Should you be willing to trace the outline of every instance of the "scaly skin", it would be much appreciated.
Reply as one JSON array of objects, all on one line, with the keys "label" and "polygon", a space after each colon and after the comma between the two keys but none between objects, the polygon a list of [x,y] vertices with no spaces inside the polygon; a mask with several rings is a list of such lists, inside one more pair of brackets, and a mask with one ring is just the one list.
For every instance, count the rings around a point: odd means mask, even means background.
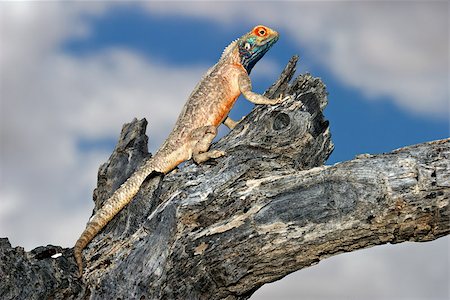
[{"label": "scaly skin", "polygon": [[208,70],[190,96],[179,117],[172,132],[155,155],[136,171],[126,182],[122,184],[89,221],[84,231],[74,246],[74,254],[79,270],[79,277],[83,275],[82,251],[98,232],[126,205],[133,199],[145,179],[153,172],[166,174],[172,170],[181,163],[192,158],[197,163],[201,163],[209,159],[222,156],[225,152],[216,150],[208,151],[212,141],[217,133],[217,128],[222,122],[231,129],[235,126],[236,122],[227,117],[234,103],[241,93],[250,101],[256,104],[274,105],[284,100],[280,99],[269,99],[262,95],[252,92],[249,74],[255,64],[278,39],[278,33],[268,27],[260,25],[226,47],[218,63]]}]

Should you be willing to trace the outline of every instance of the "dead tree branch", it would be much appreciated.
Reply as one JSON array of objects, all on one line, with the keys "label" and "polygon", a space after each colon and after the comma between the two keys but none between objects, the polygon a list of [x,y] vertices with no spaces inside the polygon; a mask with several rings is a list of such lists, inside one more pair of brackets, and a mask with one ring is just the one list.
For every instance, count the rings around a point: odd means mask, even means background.
[{"label": "dead tree branch", "polygon": [[[26,253],[20,247],[12,248],[7,239],[0,240],[0,298],[40,299],[44,298],[141,299],[246,299],[263,284],[279,279],[292,272],[312,265],[332,255],[382,244],[409,241],[429,241],[450,234],[449,200],[450,188],[450,140],[441,140],[407,147],[385,154],[360,156],[353,160],[330,166],[322,166],[333,149],[328,124],[322,113],[327,103],[325,87],[320,79],[307,75],[299,76],[291,82],[297,59],[293,57],[278,80],[267,92],[268,96],[292,95],[292,99],[276,107],[257,106],[233,131],[212,146],[227,151],[226,156],[201,165],[188,162],[182,168],[163,177],[148,178],[133,201],[93,240],[84,253],[87,265],[87,275],[82,282],[76,278],[76,268],[71,249],[52,246],[40,247]],[[148,156],[145,120],[135,120],[123,128],[119,142],[108,162],[100,167],[94,198],[97,208]],[[62,257],[53,259],[49,256],[62,252]]]}]

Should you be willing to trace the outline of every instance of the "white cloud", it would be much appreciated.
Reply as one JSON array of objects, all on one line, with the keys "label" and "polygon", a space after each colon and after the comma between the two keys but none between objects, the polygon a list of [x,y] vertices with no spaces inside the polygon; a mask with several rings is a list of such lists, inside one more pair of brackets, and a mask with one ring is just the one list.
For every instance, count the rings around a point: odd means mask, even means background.
[{"label": "white cloud", "polygon": [[91,56],[79,57],[70,56],[60,51],[59,46],[66,38],[80,33],[89,35],[89,29],[79,24],[82,14],[96,14],[104,12],[106,8],[91,4],[76,6],[69,9],[56,3],[42,3],[38,5],[27,2],[17,4],[1,3],[1,43],[7,46],[2,48],[0,69],[1,93],[1,188],[0,192],[2,215],[0,222],[0,235],[9,236],[14,244],[20,244],[28,249],[43,244],[50,243],[71,246],[83,228],[93,205],[90,200],[98,166],[110,155],[103,151],[86,152],[78,149],[78,139],[110,137],[116,139],[124,122],[130,121],[135,117],[147,117],[149,123],[150,149],[154,150],[168,133],[191,90],[207,67],[179,68],[164,66],[124,49],[111,48]]},{"label": "white cloud", "polygon": [[393,100],[399,107],[420,115],[432,117],[448,117],[449,95],[448,85],[449,79],[449,20],[448,3],[444,1],[412,1],[380,2],[372,1],[330,2],[314,1],[297,2],[276,2],[235,2],[217,5],[213,3],[195,2],[185,6],[171,2],[167,3],[153,2],[145,4],[150,13],[161,14],[179,14],[208,19],[220,22],[225,26],[240,24],[244,25],[262,23],[275,27],[282,33],[282,39],[279,43],[287,42],[291,39],[309,53],[317,62],[331,71],[337,79],[349,86],[356,88],[374,100],[384,96]]},{"label": "white cloud", "polygon": [[[90,201],[98,165],[110,154],[102,151],[82,152],[77,147],[77,138],[117,137],[122,124],[134,117],[147,117],[150,123],[148,131],[152,150],[166,136],[181,106],[206,67],[180,68],[164,66],[124,49],[111,49],[81,58],[68,55],[59,50],[60,43],[70,36],[90,34],[90,29],[83,21],[82,15],[97,15],[107,13],[110,4],[103,2],[75,3],[41,2],[0,3],[0,157],[1,161],[0,188],[0,235],[9,237],[13,244],[29,248],[48,243],[71,247],[87,221],[92,205]],[[391,97],[403,108],[422,114],[445,115],[448,101],[448,11],[443,2],[374,3],[342,2],[220,3],[190,3],[184,6],[177,3],[152,2],[143,4],[151,13],[188,15],[228,25],[262,23],[278,28],[282,35],[282,41],[291,39],[315,57],[316,61],[328,68],[343,82],[375,96],[386,95]],[[358,262],[370,269],[378,269],[364,278],[364,283],[374,282],[376,290],[395,291],[397,278],[405,275],[391,275],[394,262],[369,253]],[[361,277],[361,266],[352,264],[354,253],[340,263],[344,271],[328,280],[338,289],[342,279],[354,280]],[[254,72],[272,73],[275,63],[264,59]],[[442,258],[442,243],[431,243],[426,253],[435,253]],[[412,287],[434,288],[433,282],[424,280]],[[445,278],[448,274],[438,264],[435,272]],[[421,261],[421,253],[411,254],[409,261]],[[323,274],[332,273],[336,266],[332,264],[329,270],[317,270]],[[356,285],[348,294],[360,293]],[[330,284],[320,281],[319,287]],[[421,264],[414,271],[423,269]]]},{"label": "white cloud", "polygon": [[333,26],[333,28],[322,27],[318,35],[327,40],[327,50],[317,51],[317,59],[324,59],[333,72],[345,83],[358,88],[364,93],[374,96],[387,96],[392,98],[399,106],[415,112],[430,115],[436,114],[447,118],[448,98],[448,23],[448,12],[445,8],[445,3],[428,3],[424,2],[404,3],[372,3],[361,3],[344,8],[339,7],[328,15],[337,25],[341,17],[350,21],[340,26]]},{"label": "white cloud", "polygon": [[[385,245],[339,255],[327,259],[314,266],[291,274],[279,281],[264,286],[250,298],[254,300],[287,299],[365,299],[369,300],[374,299],[448,299],[449,293],[448,287],[449,269],[449,248],[448,239],[442,238],[432,243],[405,243],[394,245]],[[425,253],[427,259],[423,259]]]}]

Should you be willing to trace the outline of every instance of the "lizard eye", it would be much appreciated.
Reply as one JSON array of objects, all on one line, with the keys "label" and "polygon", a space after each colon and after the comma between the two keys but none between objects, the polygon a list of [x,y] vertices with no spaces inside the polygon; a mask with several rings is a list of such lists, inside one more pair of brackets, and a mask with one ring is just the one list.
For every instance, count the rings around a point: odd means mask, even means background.
[{"label": "lizard eye", "polygon": [[246,50],[250,50],[252,47],[250,43],[246,42],[244,45],[244,49]]},{"label": "lizard eye", "polygon": [[254,28],[253,33],[255,35],[260,37],[264,37],[267,36],[268,32],[267,28],[266,28],[263,26],[258,26]]}]

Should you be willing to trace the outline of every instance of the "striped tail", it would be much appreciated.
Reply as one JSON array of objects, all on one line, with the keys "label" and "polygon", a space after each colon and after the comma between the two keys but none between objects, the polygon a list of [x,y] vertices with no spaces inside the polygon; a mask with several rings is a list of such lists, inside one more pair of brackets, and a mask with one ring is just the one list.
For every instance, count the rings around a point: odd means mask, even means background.
[{"label": "striped tail", "polygon": [[148,175],[149,175],[153,172],[159,172],[157,167],[155,164],[155,160],[153,157],[141,167],[116,190],[113,194],[94,215],[89,221],[84,231],[74,246],[74,255],[79,271],[79,277],[82,277],[83,270],[82,251],[96,235],[96,234],[102,230],[115,215],[121,211],[123,207],[129,203],[137,193],[141,185]]}]

